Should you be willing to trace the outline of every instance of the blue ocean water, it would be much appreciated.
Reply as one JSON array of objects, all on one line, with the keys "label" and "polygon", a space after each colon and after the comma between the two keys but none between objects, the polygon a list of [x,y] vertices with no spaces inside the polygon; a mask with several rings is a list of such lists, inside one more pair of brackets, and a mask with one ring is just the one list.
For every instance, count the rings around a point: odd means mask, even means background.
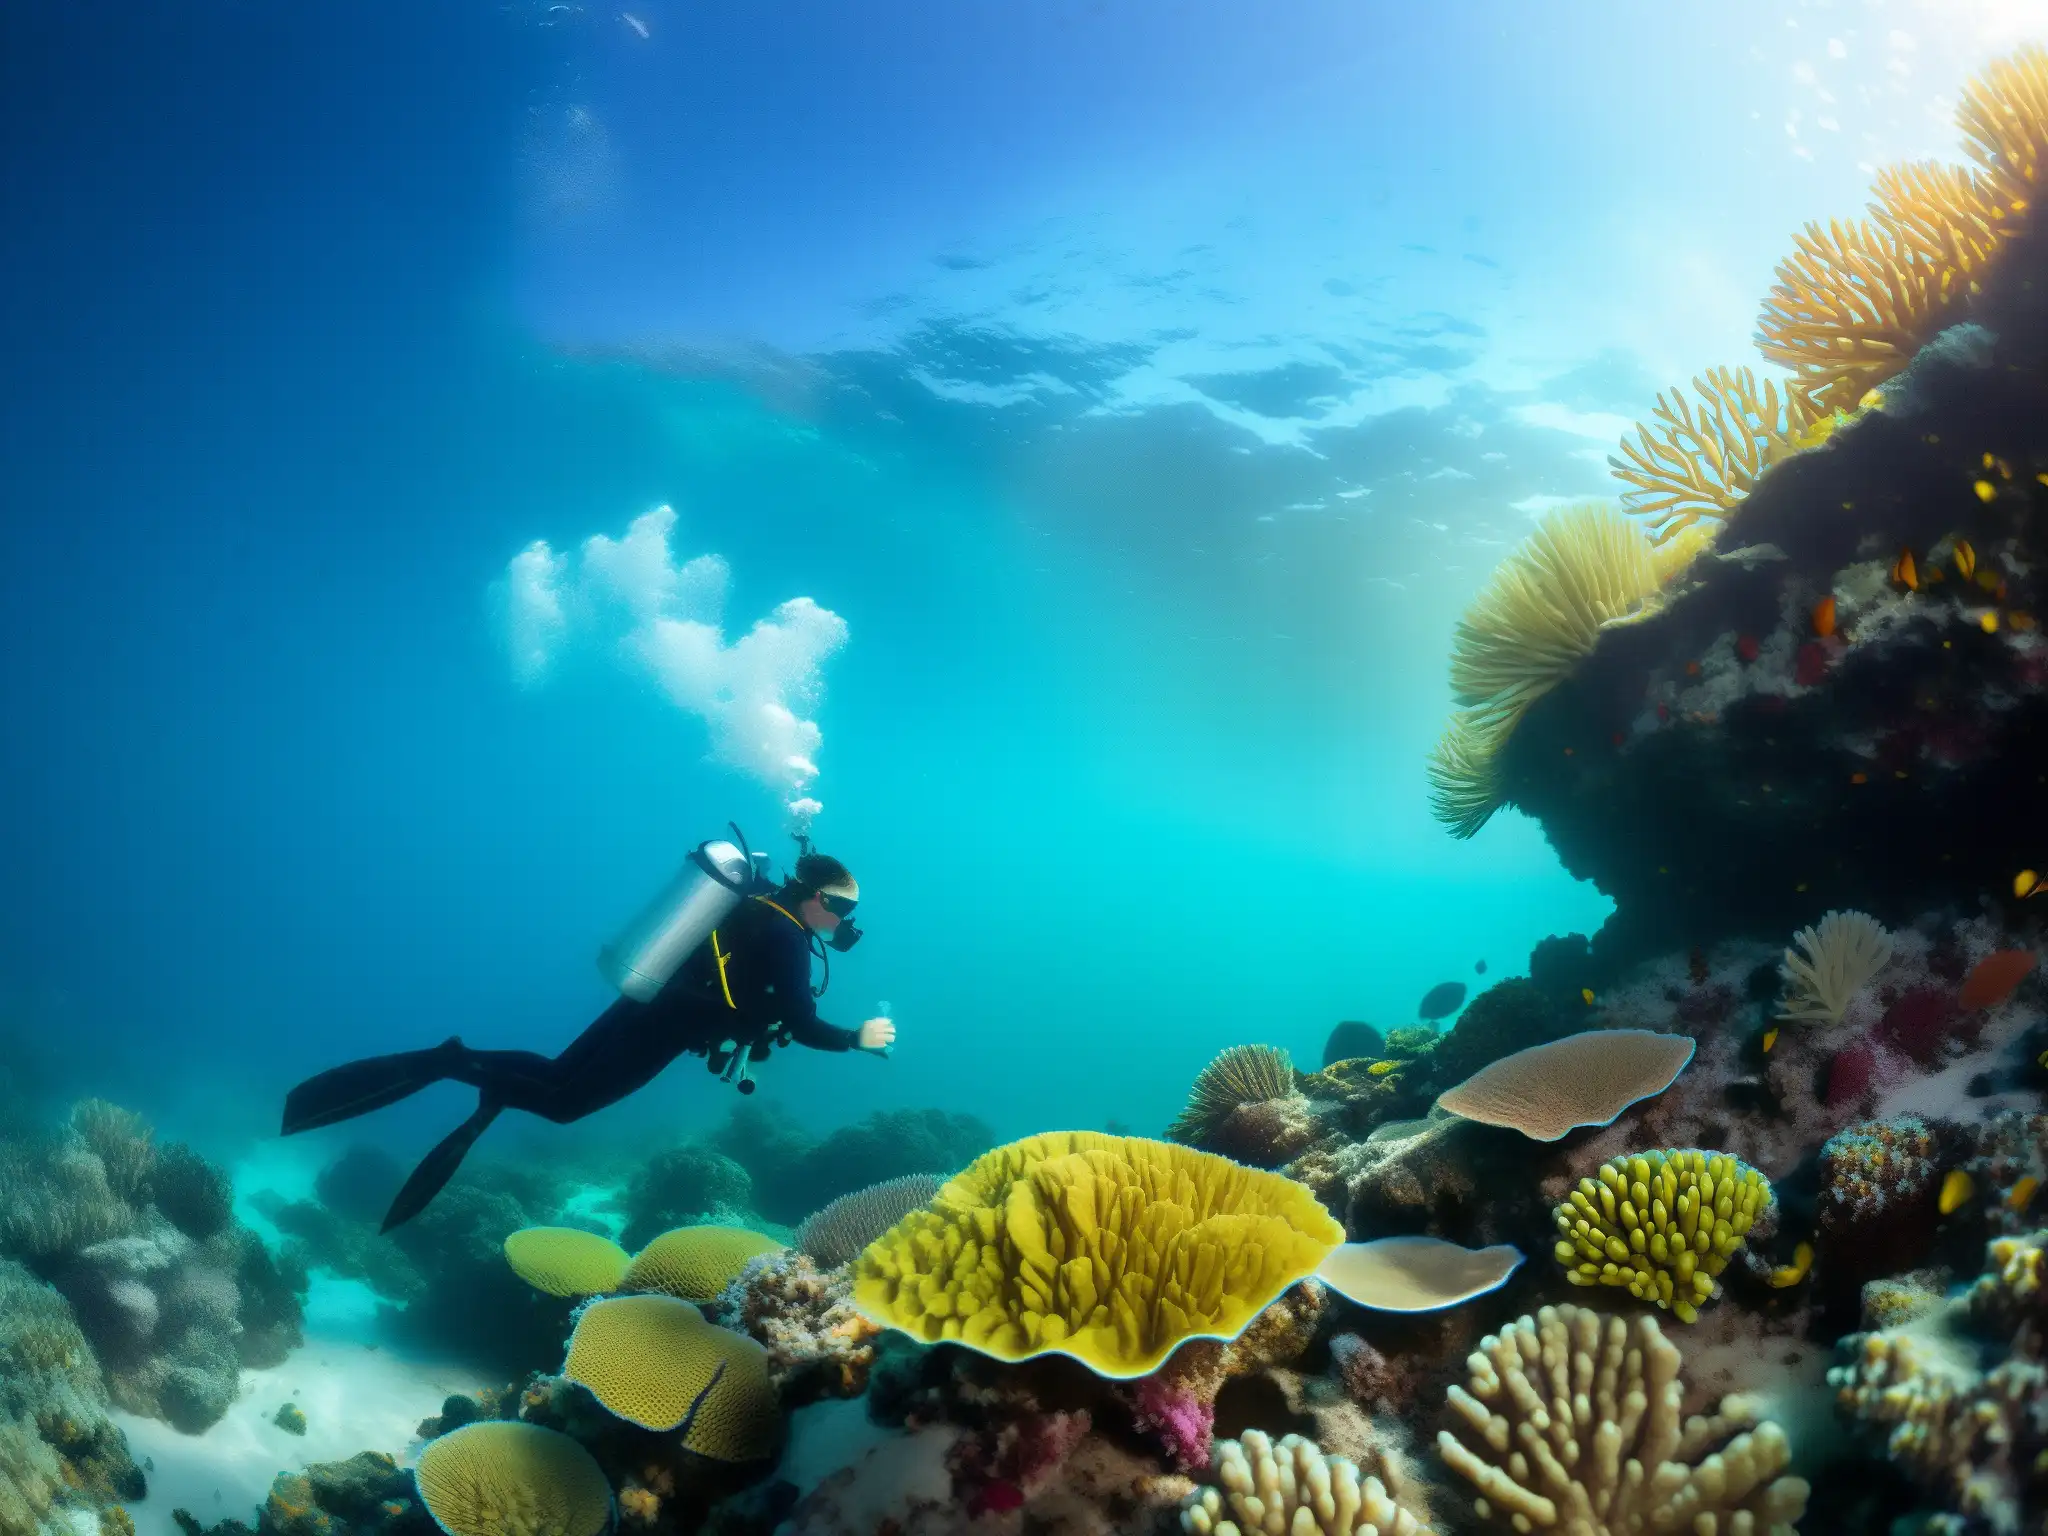
[{"label": "blue ocean water", "polygon": [[[282,1090],[335,1059],[443,1039],[555,1050],[609,1001],[591,957],[690,846],[735,820],[781,856],[787,781],[717,690],[771,698],[817,729],[814,836],[861,877],[866,944],[835,964],[825,1017],[852,1024],[889,999],[902,1035],[889,1061],[778,1055],[762,1092],[817,1131],[899,1105],[972,1111],[1005,1136],[1057,1126],[1160,1128],[1216,1049],[1265,1040],[1312,1062],[1339,1018],[1403,1024],[1432,984],[1516,973],[1540,937],[1596,928],[1607,909],[1516,815],[1459,844],[1430,820],[1422,767],[1449,701],[1444,665],[1456,613],[1536,510],[1608,489],[1604,454],[1654,390],[1746,345],[1755,296],[1799,220],[1859,204],[1871,163],[1951,147],[1946,105],[1963,75],[2038,19],[1987,4],[1923,28],[1899,5],[1739,4],[1705,12],[1305,4],[1269,11],[1169,0],[956,10],[892,3],[793,18],[771,7],[313,4],[14,9],[4,28],[6,561],[0,567],[1,968],[8,1046],[60,1098],[103,1093],[228,1156],[273,1131]],[[715,555],[730,579],[695,703],[678,704],[643,648],[664,596],[592,595],[578,551],[665,506],[673,568]],[[687,1059],[632,1102],[561,1136],[647,1146],[722,1118],[732,1097]],[[538,540],[559,560],[567,615],[523,667],[513,560]],[[842,646],[734,660],[744,636],[794,598],[843,620]],[[465,1102],[452,1088],[387,1116],[373,1135],[410,1154]]]}]

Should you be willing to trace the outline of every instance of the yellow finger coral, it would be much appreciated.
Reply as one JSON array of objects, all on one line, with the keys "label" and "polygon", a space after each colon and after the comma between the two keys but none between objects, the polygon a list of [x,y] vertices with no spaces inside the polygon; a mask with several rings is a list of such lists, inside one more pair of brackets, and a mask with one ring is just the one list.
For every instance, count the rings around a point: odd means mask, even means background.
[{"label": "yellow finger coral", "polygon": [[569,1436],[541,1426],[515,1421],[477,1422],[432,1440],[421,1453],[415,1476],[421,1502],[448,1536],[596,1536],[611,1523],[611,1492],[604,1474],[591,1454]]},{"label": "yellow finger coral", "polygon": [[1222,1440],[1214,1449],[1216,1487],[1200,1488],[1181,1502],[1180,1525],[1187,1536],[1244,1536],[1245,1532],[1285,1531],[1292,1536],[1432,1536],[1431,1529],[1398,1505],[1377,1476],[1362,1476],[1359,1467],[1345,1457],[1326,1455],[1316,1443],[1290,1433],[1277,1442],[1253,1428],[1238,1441]]},{"label": "yellow finger coral", "polygon": [[561,1375],[586,1387],[609,1412],[640,1427],[663,1432],[679,1430],[684,1447],[719,1460],[747,1462],[769,1454],[779,1429],[779,1413],[763,1348],[753,1340],[707,1322],[691,1303],[666,1295],[632,1295],[593,1301],[578,1317]]},{"label": "yellow finger coral", "polygon": [[655,1238],[633,1258],[617,1288],[630,1291],[659,1292],[688,1301],[715,1300],[752,1258],[779,1250],[784,1246],[773,1239],[747,1229],[712,1225],[677,1228]]},{"label": "yellow finger coral", "polygon": [[1346,1234],[1303,1184],[1180,1145],[1090,1132],[1058,1132],[1028,1138],[988,1152],[945,1185],[927,1208],[913,1213],[869,1247],[854,1264],[854,1301],[869,1318],[928,1342],[951,1341],[1008,1362],[1052,1352],[1069,1355],[1107,1378],[1149,1375],[1187,1338],[1233,1339],[1283,1291],[1310,1275]]},{"label": "yellow finger coral", "polygon": [[619,1289],[631,1257],[615,1243],[595,1233],[563,1227],[536,1227],[517,1230],[506,1237],[503,1247],[509,1266],[527,1283],[552,1296],[571,1297],[604,1293]]},{"label": "yellow finger coral", "polygon": [[1716,1293],[1715,1279],[1773,1201],[1770,1185],[1760,1173],[1737,1160],[1693,1149],[1649,1152],[1613,1159],[1580,1185],[1554,1215],[1561,1236],[1554,1249],[1572,1284],[1617,1286],[1692,1323],[1699,1307]]}]

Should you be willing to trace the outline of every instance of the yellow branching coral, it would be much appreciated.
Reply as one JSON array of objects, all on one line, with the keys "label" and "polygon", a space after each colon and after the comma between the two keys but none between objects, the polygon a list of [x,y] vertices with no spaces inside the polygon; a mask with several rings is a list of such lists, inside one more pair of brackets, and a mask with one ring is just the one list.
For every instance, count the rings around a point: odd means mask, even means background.
[{"label": "yellow branching coral", "polygon": [[1679,387],[1658,396],[1651,422],[1642,423],[1608,463],[1618,478],[1631,487],[1622,500],[1625,508],[1647,519],[1660,545],[1704,519],[1723,521],[1746,498],[1763,472],[1790,451],[1793,437],[1807,424],[1812,414],[1804,399],[1768,380],[1760,386],[1750,368],[1713,368],[1691,381],[1697,405]]},{"label": "yellow branching coral", "polygon": [[1502,562],[1458,623],[1450,669],[1454,702],[1460,707],[1429,763],[1433,810],[1455,836],[1474,836],[1501,802],[1495,761],[1523,713],[1591,652],[1603,628],[1642,615],[1663,586],[1651,542],[1632,519],[1601,503],[1564,508],[1546,517],[1529,538]]},{"label": "yellow branching coral", "polygon": [[2004,239],[2012,230],[2012,208],[2000,199],[1992,184],[1964,167],[1935,162],[1918,162],[1885,168],[1876,174],[1871,212],[1876,221],[1892,230],[1916,255],[1966,279],[1980,272],[2000,250]]},{"label": "yellow branching coral", "polygon": [[415,1477],[421,1502],[448,1536],[597,1536],[611,1523],[611,1490],[597,1462],[581,1444],[559,1431],[523,1422],[497,1421],[474,1423],[432,1440],[421,1453]]},{"label": "yellow branching coral", "polygon": [[1793,1536],[1811,1491],[1802,1479],[1782,1475],[1791,1460],[1785,1433],[1742,1397],[1725,1397],[1713,1413],[1684,1417],[1680,1354],[1649,1315],[1625,1321],[1581,1307],[1547,1307],[1484,1339],[1469,1359],[1469,1387],[1452,1387],[1448,1403],[1457,1432],[1440,1431],[1437,1446],[1447,1465],[1476,1488],[1475,1513],[1495,1525],[1523,1533],[1539,1528],[1587,1536],[1690,1532],[1698,1536]]},{"label": "yellow branching coral", "polygon": [[870,1319],[928,1342],[954,1341],[1007,1362],[1053,1352],[1069,1355],[1107,1378],[1148,1375],[1188,1338],[1234,1339],[1274,1298],[1315,1271],[1345,1234],[1304,1185],[1177,1144],[1087,1132],[1057,1132],[1027,1138],[986,1153],[945,1185],[931,1203],[876,1240],[853,1265],[853,1301]]},{"label": "yellow branching coral", "polygon": [[1244,1105],[1282,1097],[1294,1092],[1295,1072],[1287,1051],[1267,1045],[1243,1045],[1227,1048],[1206,1064],[1193,1083],[1187,1103],[1166,1133],[1169,1139],[1191,1145],[1202,1145],[1234,1111]]},{"label": "yellow branching coral", "polygon": [[1584,1178],[1554,1216],[1561,1236],[1554,1249],[1572,1284],[1616,1286],[1674,1312],[1683,1322],[1697,1321],[1697,1308],[1715,1294],[1717,1277],[1772,1202],[1772,1189],[1762,1174],[1735,1159],[1694,1149],[1650,1152],[1613,1159],[1598,1170],[1597,1178]]},{"label": "yellow branching coral", "polygon": [[2023,215],[2038,196],[2048,164],[2048,50],[2033,44],[1990,66],[1983,76],[1967,84],[1957,120],[1966,135],[1968,152],[1984,167],[1999,197],[2010,206],[2015,216]]}]

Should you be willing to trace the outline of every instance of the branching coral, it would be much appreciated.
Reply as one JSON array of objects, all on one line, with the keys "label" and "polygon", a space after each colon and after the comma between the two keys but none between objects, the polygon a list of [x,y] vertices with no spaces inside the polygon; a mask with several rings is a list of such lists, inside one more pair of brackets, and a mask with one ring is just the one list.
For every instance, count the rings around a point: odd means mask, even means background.
[{"label": "branching coral", "polygon": [[1240,1441],[1222,1441],[1216,1448],[1218,1487],[1203,1488],[1183,1502],[1180,1526],[1191,1536],[1241,1536],[1245,1532],[1283,1532],[1290,1536],[1429,1536],[1429,1529],[1397,1504],[1376,1476],[1361,1476],[1360,1469],[1346,1458],[1325,1455],[1316,1443],[1291,1434],[1276,1442],[1260,1431],[1248,1430]]},{"label": "branching coral", "polygon": [[1854,995],[1889,963],[1894,949],[1891,935],[1869,915],[1852,911],[1830,911],[1816,928],[1801,929],[1795,936],[1795,947],[1786,949],[1780,970],[1787,991],[1778,1016],[1787,1020],[1839,1024]]},{"label": "branching coral", "polygon": [[1805,400],[1788,389],[1782,396],[1774,380],[1759,385],[1750,368],[1708,370],[1691,382],[1699,402],[1696,406],[1679,387],[1658,396],[1651,422],[1643,423],[1608,461],[1616,476],[1632,488],[1623,497],[1624,508],[1645,518],[1661,546],[1705,519],[1722,522],[1742,502],[1766,469],[1791,450],[1798,434],[1810,424],[1812,413]]},{"label": "branching coral", "polygon": [[1781,1475],[1791,1459],[1785,1435],[1742,1398],[1726,1398],[1714,1414],[1683,1419],[1680,1351],[1663,1337],[1654,1317],[1610,1318],[1586,1308],[1548,1307],[1485,1339],[1469,1360],[1470,1388],[1452,1387],[1448,1401],[1459,1432],[1440,1431],[1438,1447],[1448,1465],[1477,1488],[1476,1513],[1521,1532],[1539,1526],[1598,1536],[1644,1531],[1757,1532],[1791,1536],[1810,1491],[1803,1480]]},{"label": "branching coral", "polygon": [[1991,65],[1981,77],[1967,84],[1957,118],[1966,135],[1968,153],[1985,168],[1996,194],[2014,216],[2027,212],[2039,196],[2048,162],[2048,51],[2032,44]]},{"label": "branching coral", "polygon": [[842,1268],[822,1272],[807,1254],[785,1250],[753,1259],[720,1299],[721,1313],[731,1325],[765,1347],[769,1379],[787,1406],[798,1407],[821,1397],[857,1397],[865,1388],[875,1355],[874,1340],[881,1330],[852,1306],[850,1277]]},{"label": "branching coral", "polygon": [[1197,1075],[1184,1108],[1167,1131],[1169,1139],[1193,1146],[1205,1146],[1240,1107],[1285,1097],[1295,1090],[1295,1072],[1287,1051],[1267,1045],[1243,1045],[1228,1048],[1211,1060]]},{"label": "branching coral", "polygon": [[1460,710],[1430,761],[1432,796],[1437,815],[1458,836],[1473,836],[1499,802],[1494,762],[1524,710],[1558,684],[1594,646],[1603,628],[1639,615],[1662,586],[1652,547],[1637,523],[1609,506],[1591,503],[1554,512],[1497,569],[1458,623],[1450,671],[1453,697]]},{"label": "branching coral", "polygon": [[1772,1188],[1760,1173],[1734,1159],[1693,1149],[1647,1153],[1613,1160],[1599,1168],[1597,1179],[1583,1179],[1554,1217],[1560,1236],[1554,1251],[1572,1284],[1617,1286],[1692,1323],[1700,1305],[1716,1294],[1715,1280],[1772,1203]]}]

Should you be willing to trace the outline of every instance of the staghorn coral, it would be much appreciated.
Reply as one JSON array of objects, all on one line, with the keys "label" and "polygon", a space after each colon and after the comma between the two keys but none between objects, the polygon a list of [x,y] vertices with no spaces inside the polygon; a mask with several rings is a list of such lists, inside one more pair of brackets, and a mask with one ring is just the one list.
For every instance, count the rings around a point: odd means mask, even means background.
[{"label": "staghorn coral", "polygon": [[1538,1141],[1557,1141],[1576,1127],[1609,1125],[1629,1106],[1665,1092],[1692,1059],[1696,1045],[1690,1038],[1637,1029],[1590,1030],[1513,1053],[1492,1063],[1438,1096],[1441,1110],[1487,1124],[1508,1127]]},{"label": "staghorn coral", "polygon": [[1234,1338],[1283,1291],[1311,1273],[1345,1234],[1303,1185],[1182,1146],[1084,1131],[1028,1137],[986,1154],[944,1187],[929,1207],[913,1213],[863,1253],[854,1266],[854,1301],[867,1315],[927,1342],[952,1341],[1011,1362],[1046,1353],[1068,1354],[1105,1377],[1146,1375],[1189,1337]]},{"label": "staghorn coral", "polygon": [[1553,1215],[1560,1237],[1554,1251],[1572,1284],[1620,1286],[1637,1298],[1669,1309],[1684,1322],[1696,1321],[1698,1307],[1717,1293],[1715,1279],[1774,1202],[1770,1185],[1759,1172],[1733,1159],[1693,1149],[1652,1152],[1612,1160],[1598,1170],[1597,1178],[1585,1178]]},{"label": "staghorn coral", "polygon": [[1646,519],[1659,546],[1667,546],[1705,519],[1722,523],[1746,497],[1766,469],[1790,452],[1812,417],[1805,400],[1788,389],[1781,397],[1775,381],[1766,380],[1760,388],[1750,368],[1710,368],[1692,381],[1697,407],[1679,387],[1658,396],[1651,423],[1642,423],[1608,463],[1616,476],[1632,488],[1621,498],[1624,509]]},{"label": "staghorn coral", "polygon": [[632,1260],[623,1248],[603,1236],[571,1227],[526,1227],[507,1235],[502,1248],[512,1270],[535,1288],[557,1297],[576,1297],[609,1292],[621,1288]]},{"label": "staghorn coral", "polygon": [[1204,1148],[1239,1108],[1287,1097],[1294,1093],[1296,1074],[1287,1051],[1267,1045],[1233,1045],[1217,1055],[1197,1074],[1186,1104],[1167,1131],[1167,1139]]},{"label": "staghorn coral", "polygon": [[596,1536],[612,1522],[612,1497],[604,1474],[591,1454],[567,1435],[525,1422],[474,1423],[430,1442],[421,1455],[415,1476],[421,1501],[448,1536]]},{"label": "staghorn coral", "polygon": [[1781,1475],[1791,1459],[1786,1437],[1744,1398],[1726,1397],[1713,1414],[1682,1419],[1681,1356],[1651,1317],[1611,1318],[1578,1306],[1547,1307],[1484,1339],[1468,1361],[1469,1387],[1452,1386],[1448,1402],[1457,1428],[1438,1433],[1438,1448],[1445,1462],[1479,1491],[1473,1507],[1480,1517],[1517,1530],[1558,1526],[1585,1536],[1615,1536],[1638,1531],[1755,1532],[1791,1536],[1810,1492],[1804,1480]]},{"label": "staghorn coral", "polygon": [[1452,698],[1461,711],[1432,756],[1429,771],[1437,818],[1462,838],[1477,833],[1499,802],[1493,766],[1523,712],[1557,684],[1594,647],[1604,627],[1640,616],[1662,587],[1651,544],[1634,521],[1606,505],[1590,504],[1554,511],[1497,568],[1456,626],[1451,665]]},{"label": "staghorn coral", "polygon": [[780,1425],[775,1393],[768,1374],[766,1351],[752,1339],[706,1322],[694,1305],[671,1296],[652,1294],[606,1298],[589,1303],[579,1314],[561,1375],[586,1388],[615,1417],[657,1432],[679,1431],[682,1445],[700,1454],[724,1461],[752,1461],[772,1452]]},{"label": "staghorn coral", "polygon": [[1282,1532],[1289,1536],[1429,1536],[1429,1528],[1397,1505],[1377,1476],[1361,1476],[1360,1469],[1346,1458],[1325,1455],[1316,1443],[1291,1434],[1276,1442],[1258,1430],[1248,1430],[1239,1441],[1225,1440],[1216,1447],[1218,1487],[1207,1487],[1188,1497],[1181,1509],[1181,1528],[1191,1536],[1241,1536],[1245,1532]]},{"label": "staghorn coral", "polygon": [[1882,971],[1893,956],[1893,938],[1874,918],[1856,911],[1829,911],[1817,927],[1802,929],[1795,936],[1795,947],[1786,949],[1780,970],[1786,993],[1777,1017],[1790,1021],[1838,1024],[1856,993]]},{"label": "staghorn coral", "polygon": [[633,1257],[615,1287],[626,1291],[659,1292],[691,1302],[707,1302],[717,1298],[753,1258],[784,1248],[777,1240],[743,1228],[710,1225],[682,1228],[660,1235]]},{"label": "staghorn coral", "polygon": [[881,1330],[852,1306],[850,1277],[841,1268],[823,1273],[807,1254],[787,1250],[753,1258],[720,1298],[721,1316],[766,1349],[768,1377],[784,1403],[793,1408],[826,1397],[856,1397],[864,1390],[875,1358],[875,1339]]},{"label": "staghorn coral", "polygon": [[862,1250],[910,1212],[929,1202],[945,1181],[937,1174],[910,1174],[843,1195],[804,1220],[797,1233],[795,1246],[823,1268],[834,1268],[851,1262]]}]

